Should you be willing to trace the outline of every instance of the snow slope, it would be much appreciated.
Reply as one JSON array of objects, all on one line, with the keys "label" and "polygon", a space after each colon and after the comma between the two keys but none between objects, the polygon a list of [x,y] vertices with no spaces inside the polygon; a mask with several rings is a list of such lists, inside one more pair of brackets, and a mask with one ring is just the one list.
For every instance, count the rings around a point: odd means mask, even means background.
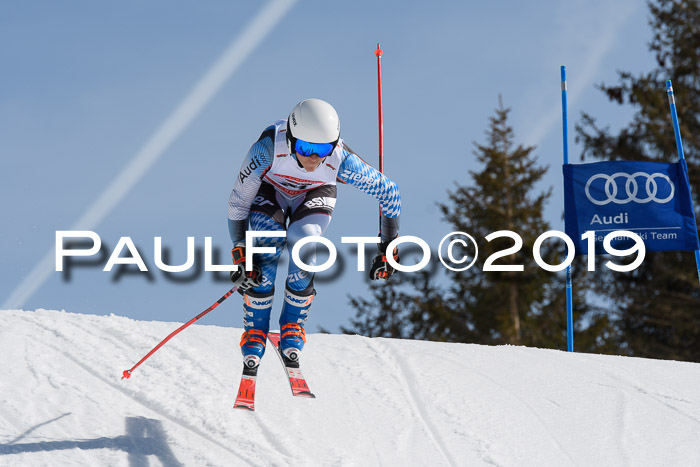
[{"label": "snow slope", "polygon": [[195,325],[178,335],[133,373],[131,380],[120,380],[121,374],[176,327],[178,323],[141,322],[118,316],[94,316],[41,310],[0,311],[0,465],[115,465],[218,465],[500,465],[564,466],[569,465],[700,465],[700,364],[578,354],[511,346],[498,347],[368,338],[338,335],[309,335],[302,365],[316,399],[293,398],[276,355],[267,353],[259,372],[255,413],[232,409],[240,374],[239,329]]}]

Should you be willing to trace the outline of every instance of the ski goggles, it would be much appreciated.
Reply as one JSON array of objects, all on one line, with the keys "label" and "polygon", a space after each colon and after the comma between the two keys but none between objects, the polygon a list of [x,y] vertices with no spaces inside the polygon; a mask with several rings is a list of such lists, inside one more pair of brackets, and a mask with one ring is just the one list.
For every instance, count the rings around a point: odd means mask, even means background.
[{"label": "ski goggles", "polygon": [[315,154],[322,158],[329,156],[335,149],[337,141],[329,143],[312,143],[299,139],[295,139],[294,146],[294,150],[296,154],[304,156],[311,156]]}]

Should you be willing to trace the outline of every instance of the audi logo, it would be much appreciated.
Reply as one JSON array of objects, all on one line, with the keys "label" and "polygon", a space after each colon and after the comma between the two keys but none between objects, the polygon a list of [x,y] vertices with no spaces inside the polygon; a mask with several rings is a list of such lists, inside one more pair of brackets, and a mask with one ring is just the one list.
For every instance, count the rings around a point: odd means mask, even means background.
[{"label": "audi logo", "polygon": [[[585,193],[589,201],[597,205],[605,205],[611,202],[618,204],[625,204],[633,202],[642,204],[652,202],[663,204],[672,200],[675,192],[675,186],[671,180],[667,175],[660,173],[649,174],[644,172],[636,172],[631,175],[623,172],[619,172],[611,175],[605,174],[597,174],[590,177],[587,182],[585,188]],[[604,191],[607,198],[602,200],[598,200],[593,197],[590,192],[590,186],[596,179],[601,179],[605,180]],[[656,197],[659,190],[657,183],[657,179],[662,179],[667,183],[670,188],[670,194],[662,199]],[[638,178],[644,178],[647,197],[636,197],[639,191]],[[625,196],[618,198],[618,185],[615,180],[622,177],[624,181]]]}]

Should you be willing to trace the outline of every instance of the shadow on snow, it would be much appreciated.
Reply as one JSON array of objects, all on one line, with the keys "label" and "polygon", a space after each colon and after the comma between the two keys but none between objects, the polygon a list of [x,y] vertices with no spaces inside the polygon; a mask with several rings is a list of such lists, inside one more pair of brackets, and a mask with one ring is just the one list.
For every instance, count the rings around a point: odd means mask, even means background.
[{"label": "shadow on snow", "polygon": [[20,440],[36,429],[71,414],[67,413],[58,417],[30,428],[8,444],[0,444],[0,455],[4,455],[35,452],[73,449],[77,448],[82,450],[103,449],[121,450],[128,453],[129,466],[134,467],[149,466],[148,456],[156,456],[161,463],[166,466],[182,466],[183,464],[176,459],[166,440],[165,432],[160,421],[141,417],[126,417],[126,435],[109,438],[105,437],[80,440],[50,441],[15,444]]}]

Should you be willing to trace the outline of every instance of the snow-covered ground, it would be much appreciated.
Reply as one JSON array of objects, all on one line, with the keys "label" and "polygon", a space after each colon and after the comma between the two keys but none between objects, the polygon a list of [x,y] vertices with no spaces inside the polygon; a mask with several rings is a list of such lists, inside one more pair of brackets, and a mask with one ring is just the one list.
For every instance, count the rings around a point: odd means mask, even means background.
[{"label": "snow-covered ground", "polygon": [[500,465],[505,466],[700,465],[700,364],[578,354],[511,346],[495,347],[315,334],[309,336],[301,365],[316,399],[293,398],[277,356],[270,352],[264,357],[258,378],[255,413],[232,409],[240,376],[239,329],[195,325],[178,335],[134,372],[131,380],[120,380],[122,373],[179,325],[175,323],[141,322],[118,316],[95,316],[42,310],[0,312],[0,465],[46,466],[241,465]]}]

